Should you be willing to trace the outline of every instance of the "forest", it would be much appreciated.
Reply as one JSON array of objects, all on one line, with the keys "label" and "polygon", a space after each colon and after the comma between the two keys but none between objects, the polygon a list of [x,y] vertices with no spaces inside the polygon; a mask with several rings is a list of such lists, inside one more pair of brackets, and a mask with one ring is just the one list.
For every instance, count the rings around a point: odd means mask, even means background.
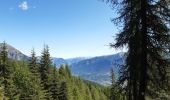
[{"label": "forest", "polygon": [[52,63],[49,51],[48,46],[45,46],[42,53],[40,61],[39,62],[34,51],[33,49],[31,53],[32,54],[30,60],[28,61],[18,61],[10,59],[8,57],[6,49],[6,43],[3,43],[2,50],[0,54],[0,61],[1,59],[0,68],[1,73],[0,76],[0,100],[108,100],[109,95],[108,88],[89,81],[83,80],[81,78],[73,76],[72,75],[69,69],[69,65],[61,65],[59,69]]}]

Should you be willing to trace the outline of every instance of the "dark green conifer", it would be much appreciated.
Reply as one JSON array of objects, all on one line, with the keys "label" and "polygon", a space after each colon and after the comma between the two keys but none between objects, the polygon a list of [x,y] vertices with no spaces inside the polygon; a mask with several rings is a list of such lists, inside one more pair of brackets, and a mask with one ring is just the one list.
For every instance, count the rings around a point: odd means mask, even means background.
[{"label": "dark green conifer", "polygon": [[71,78],[71,72],[69,67],[70,66],[66,64],[65,67],[66,72],[69,78],[70,76]]},{"label": "dark green conifer", "polygon": [[66,82],[62,82],[60,87],[59,100],[68,100],[68,96],[67,83]]},{"label": "dark green conifer", "polygon": [[31,76],[32,84],[34,84],[34,87],[32,93],[31,91],[32,98],[36,99],[40,99],[41,97],[41,99],[45,98],[42,96],[44,91],[43,92],[43,88],[40,86],[39,86],[41,82],[40,78],[39,67],[37,59],[36,54],[34,50],[34,48],[31,52],[31,56],[28,67],[29,67],[30,73],[31,71]]},{"label": "dark green conifer", "polygon": [[52,77],[51,81],[50,88],[51,95],[53,100],[59,100],[59,96],[58,98],[59,94],[59,84],[57,72],[56,67],[56,65],[54,65],[53,72],[52,73]]},{"label": "dark green conifer", "polygon": [[0,79],[1,83],[4,88],[5,93],[4,91],[5,96],[9,97],[9,99],[12,95],[12,89],[11,91],[12,82],[12,69],[10,65],[9,67],[9,62],[7,48],[5,41],[4,43],[2,43],[1,51],[2,50],[0,53]]},{"label": "dark green conifer", "polygon": [[[119,7],[118,12],[120,16],[117,20],[113,20],[119,22],[116,24],[122,24],[123,26],[122,31],[118,34],[116,39],[116,43],[111,45],[113,47],[128,47],[128,51],[127,56],[126,63],[124,67],[122,67],[122,71],[120,79],[120,84],[121,82],[124,87],[126,83],[127,84],[126,89],[128,95],[128,99],[131,100],[145,100],[147,95],[151,96],[156,93],[155,98],[159,98],[158,97],[160,91],[157,90],[163,90],[161,89],[167,90],[168,85],[167,82],[168,77],[167,75],[168,71],[167,70],[170,65],[169,60],[166,55],[169,53],[170,39],[169,29],[170,13],[170,9],[167,0],[106,0],[111,2],[113,5],[113,7],[117,6]],[[153,87],[151,88],[153,89],[147,88],[151,86]],[[151,92],[152,89],[152,93]]]},{"label": "dark green conifer", "polygon": [[49,99],[51,98],[49,88],[50,90],[49,86],[50,82],[49,78],[50,72],[51,63],[52,64],[49,51],[49,48],[46,44],[44,47],[44,50],[43,50],[40,62],[40,76],[41,82],[45,91],[46,91],[46,99],[50,100]]},{"label": "dark green conifer", "polygon": [[67,76],[66,70],[65,69],[65,65],[61,65],[59,69],[59,74],[62,76]]},{"label": "dark green conifer", "polygon": [[29,62],[29,68],[31,72],[31,74],[32,72],[34,76],[38,78],[39,76],[39,67],[37,61],[37,59],[34,49],[31,51],[31,58]]}]

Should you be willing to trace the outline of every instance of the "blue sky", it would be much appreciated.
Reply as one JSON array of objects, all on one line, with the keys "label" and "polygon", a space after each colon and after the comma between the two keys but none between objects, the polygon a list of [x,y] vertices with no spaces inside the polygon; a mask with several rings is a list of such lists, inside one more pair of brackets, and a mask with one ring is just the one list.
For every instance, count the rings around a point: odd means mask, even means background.
[{"label": "blue sky", "polygon": [[44,44],[48,44],[50,48],[51,56],[56,57],[70,58],[75,57],[93,56],[97,56],[111,54],[119,51],[112,50],[108,45],[109,43],[114,41],[113,37],[117,31],[117,27],[111,22],[111,18],[115,18],[115,12],[106,4],[98,0],[0,0],[0,39],[1,43],[4,40],[9,44],[15,47],[27,55],[30,55],[30,51],[34,46],[37,55],[40,55]]}]

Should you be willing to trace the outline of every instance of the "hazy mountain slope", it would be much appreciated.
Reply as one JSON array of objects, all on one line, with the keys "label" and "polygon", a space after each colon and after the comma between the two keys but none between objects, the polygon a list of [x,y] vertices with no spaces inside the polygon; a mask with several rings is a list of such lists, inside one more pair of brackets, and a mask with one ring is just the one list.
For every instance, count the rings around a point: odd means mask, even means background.
[{"label": "hazy mountain slope", "polygon": [[88,58],[84,57],[80,57],[68,59],[58,58],[52,58],[54,63],[58,66],[62,64],[69,64],[70,66],[70,68],[74,75],[79,76],[84,79],[88,80],[102,84],[110,84],[110,71],[112,67],[117,77],[118,75],[119,68],[118,66],[123,64],[123,63],[125,59],[125,53],[121,52],[122,53],[119,53],[111,55],[101,56]]},{"label": "hazy mountain slope", "polygon": [[61,58],[57,58],[53,57],[52,60],[57,66],[58,67],[63,64],[67,64],[68,63],[65,59]]},{"label": "hazy mountain slope", "polygon": [[113,68],[116,74],[116,76],[118,75],[119,65],[123,64],[125,58],[124,53],[119,53],[117,54],[105,56],[94,57],[94,58],[83,60],[77,63],[72,64],[71,67],[72,72],[76,75],[80,75],[79,76],[88,80],[93,81],[104,84],[110,83],[110,72],[111,68]]},{"label": "hazy mountain slope", "polygon": [[91,58],[89,57],[75,57],[77,58],[73,58],[65,59],[68,64],[71,65],[75,63],[77,63],[84,60]]},{"label": "hazy mountain slope", "polygon": [[[10,45],[9,44],[5,45],[7,46],[8,56],[9,58],[17,60],[27,60],[30,58],[24,54]],[[2,49],[2,45],[4,44],[0,43],[0,52]]]},{"label": "hazy mountain slope", "polygon": [[80,62],[75,63],[71,64],[71,68],[78,73],[87,72],[92,73],[90,72],[97,73],[104,73],[109,70],[113,67],[115,71],[116,70],[117,71],[118,70],[116,66],[119,64],[122,64],[124,53],[119,53],[117,54],[105,56],[101,56],[88,59],[80,61]]}]

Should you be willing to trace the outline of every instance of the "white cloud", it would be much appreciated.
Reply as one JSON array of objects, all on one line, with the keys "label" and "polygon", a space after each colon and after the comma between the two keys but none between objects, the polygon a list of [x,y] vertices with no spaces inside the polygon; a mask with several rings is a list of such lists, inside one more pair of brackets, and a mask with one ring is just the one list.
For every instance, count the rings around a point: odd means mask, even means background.
[{"label": "white cloud", "polygon": [[20,3],[18,7],[20,8],[20,9],[25,11],[29,9],[29,7],[27,1],[23,1],[21,4]]}]

